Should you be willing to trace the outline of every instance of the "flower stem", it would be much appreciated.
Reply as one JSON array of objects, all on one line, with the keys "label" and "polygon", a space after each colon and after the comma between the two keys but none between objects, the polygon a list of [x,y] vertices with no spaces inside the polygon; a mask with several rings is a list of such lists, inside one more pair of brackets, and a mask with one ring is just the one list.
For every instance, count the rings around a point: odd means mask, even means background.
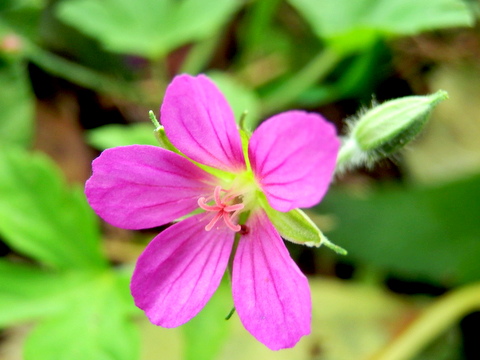
[{"label": "flower stem", "polygon": [[337,173],[342,171],[345,167],[348,162],[357,154],[358,154],[358,146],[353,138],[346,138],[342,144],[338,154],[336,166],[336,171]]},{"label": "flower stem", "polygon": [[402,360],[411,359],[414,355],[419,353],[426,345],[443,332],[454,323],[470,312],[480,309],[480,283],[476,283],[451,292],[438,300],[429,307],[403,332],[379,352],[372,357],[372,360]]},{"label": "flower stem", "polygon": [[342,57],[339,53],[331,49],[326,48],[311,60],[304,68],[297,72],[295,72],[293,76],[263,98],[263,105],[262,109],[264,114],[270,114],[288,106],[292,104],[303,92],[307,90],[316,83],[325,78],[338,63]]}]

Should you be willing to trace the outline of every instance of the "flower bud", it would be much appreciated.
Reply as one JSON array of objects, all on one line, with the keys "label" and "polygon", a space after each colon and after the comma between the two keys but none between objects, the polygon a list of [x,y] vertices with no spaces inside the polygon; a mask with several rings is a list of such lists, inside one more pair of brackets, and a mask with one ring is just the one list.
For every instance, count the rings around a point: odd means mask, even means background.
[{"label": "flower bud", "polygon": [[447,92],[440,90],[433,94],[425,96],[410,96],[388,101],[367,111],[356,120],[351,122],[349,133],[344,142],[339,154],[337,165],[340,169],[353,167],[365,164],[370,165],[379,159],[390,155],[402,148],[419,134],[428,120],[430,114],[437,104],[448,97]]}]

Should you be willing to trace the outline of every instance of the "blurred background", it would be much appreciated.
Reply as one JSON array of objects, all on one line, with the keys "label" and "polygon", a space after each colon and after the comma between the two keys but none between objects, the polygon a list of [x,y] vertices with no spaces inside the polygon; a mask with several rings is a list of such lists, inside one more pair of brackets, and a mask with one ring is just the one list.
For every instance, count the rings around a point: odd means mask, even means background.
[{"label": "blurred background", "polygon": [[[480,168],[480,30],[477,24],[480,2],[454,0],[0,0],[0,360],[94,359],[117,360],[192,359],[316,359],[320,360],[407,359],[480,359]],[[293,107],[321,113],[344,134],[346,121],[377,103],[403,96],[429,94],[443,88],[450,97],[437,107],[421,137],[392,158],[338,176],[323,202],[307,212],[331,240],[349,251],[342,257],[325,248],[315,249],[287,244],[293,258],[310,278],[313,301],[312,334],[302,339],[295,348],[272,353],[242,328],[237,316],[224,320],[233,306],[227,278],[200,316],[178,329],[162,329],[149,324],[130,298],[128,283],[135,259],[161,228],[134,232],[118,229],[100,221],[86,203],[83,193],[84,183],[91,173],[91,161],[105,148],[129,144],[156,144],[147,111],[158,112],[166,86],[177,73],[207,73],[226,95],[238,118],[247,109],[246,125],[252,130],[267,117]]]}]

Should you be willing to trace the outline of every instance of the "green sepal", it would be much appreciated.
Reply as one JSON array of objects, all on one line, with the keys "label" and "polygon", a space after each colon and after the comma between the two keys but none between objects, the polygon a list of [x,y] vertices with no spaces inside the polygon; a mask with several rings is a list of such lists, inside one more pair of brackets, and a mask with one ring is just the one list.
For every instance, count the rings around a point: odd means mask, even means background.
[{"label": "green sepal", "polygon": [[181,154],[179,150],[171,143],[167,137],[163,126],[159,125],[154,131],[154,133],[155,137],[158,142],[159,146],[167,150],[169,150],[179,154]]},{"label": "green sepal", "polygon": [[151,109],[149,112],[149,117],[151,121],[155,127],[154,133],[155,137],[158,142],[159,146],[167,150],[169,150],[179,154],[181,154],[179,150],[171,143],[166,135],[164,128],[158,121],[153,111]]},{"label": "green sepal", "polygon": [[240,128],[239,131],[241,140],[242,148],[243,153],[247,169],[247,171],[251,171],[251,166],[248,154],[248,146],[251,135],[251,133],[247,130],[242,129],[244,128]]},{"label": "green sepal", "polygon": [[280,212],[268,206],[263,206],[269,218],[279,233],[282,238],[297,244],[305,245],[311,247],[321,247],[319,246],[324,245],[341,255],[346,255],[347,251],[329,241],[327,238],[311,219],[300,209],[294,209],[288,212]]}]

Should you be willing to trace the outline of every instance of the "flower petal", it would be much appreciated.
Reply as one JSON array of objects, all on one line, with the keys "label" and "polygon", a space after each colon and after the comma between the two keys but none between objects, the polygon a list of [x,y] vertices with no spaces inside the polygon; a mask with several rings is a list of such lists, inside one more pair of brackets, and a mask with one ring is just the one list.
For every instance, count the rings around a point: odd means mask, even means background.
[{"label": "flower petal", "polygon": [[168,328],[179,326],[193,318],[206,304],[217,288],[225,271],[234,241],[234,232],[224,226],[207,232],[204,228],[206,224],[205,214],[199,214],[188,218],[168,228],[157,236],[147,247],[139,258],[136,265],[131,282],[131,292],[137,306],[146,312],[147,317],[154,324]]},{"label": "flower petal", "polygon": [[232,282],[234,303],[239,316],[246,329],[256,338],[272,350],[293,347],[302,336],[310,333],[311,313],[311,299],[308,281],[290,257],[288,252],[279,235],[263,210],[257,210],[249,219],[246,225],[249,230],[247,234],[241,237],[237,248],[233,266]]},{"label": "flower petal", "polygon": [[181,152],[199,163],[232,172],[237,172],[245,169],[245,164],[239,132],[236,125],[233,113],[226,99],[211,80],[202,75],[195,77],[188,75],[176,76],[167,88],[161,110],[161,120],[168,138]]},{"label": "flower petal", "polygon": [[89,203],[96,213],[106,221],[115,226],[128,229],[138,229],[155,227],[169,222],[189,213],[198,207],[197,200],[203,196],[207,196],[213,192],[215,178],[182,156],[155,146],[139,145],[132,145],[105,150],[92,164],[93,174],[86,184],[85,191]]},{"label": "flower petal", "polygon": [[259,126],[250,139],[249,148],[249,156],[254,173],[272,207],[279,211],[287,211],[300,207],[309,207],[318,203],[323,197],[328,188],[334,172],[338,151],[340,144],[334,127],[318,114],[308,113],[301,111],[288,111],[272,117]]}]

